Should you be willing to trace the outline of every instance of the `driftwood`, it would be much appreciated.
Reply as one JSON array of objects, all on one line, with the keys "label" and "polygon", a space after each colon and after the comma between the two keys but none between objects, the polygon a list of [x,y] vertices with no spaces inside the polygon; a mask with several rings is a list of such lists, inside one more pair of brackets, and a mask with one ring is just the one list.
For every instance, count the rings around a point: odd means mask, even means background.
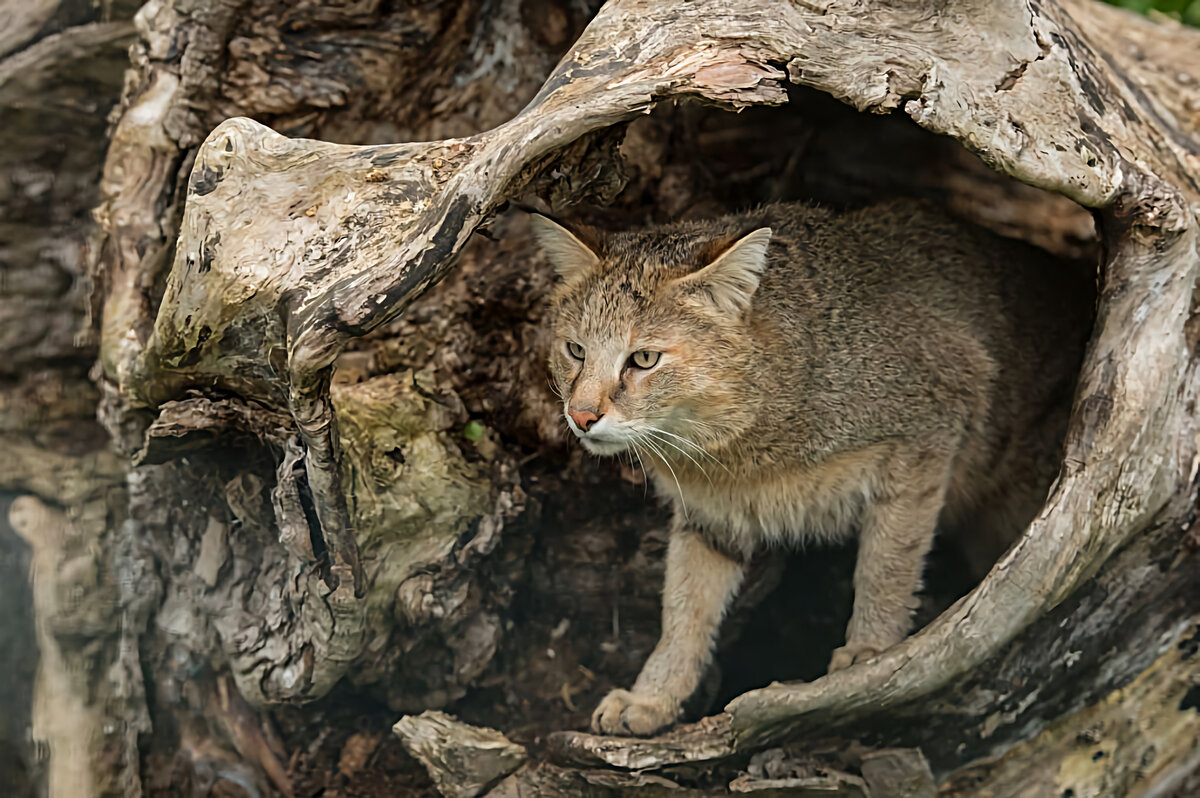
[{"label": "driftwood", "polygon": [[[827,94],[862,112],[906,117],[944,140],[936,158],[955,165],[928,179],[890,163],[899,182],[929,180],[951,208],[1069,255],[1096,254],[1077,204],[1094,212],[1101,247],[1099,315],[1079,383],[1062,471],[1040,516],[983,583],[906,641],[867,664],[808,683],[775,684],[740,695],[715,715],[647,741],[560,732],[532,745],[529,761],[462,778],[497,794],[663,792],[679,786],[766,794],[803,788],[848,795],[1008,792],[1102,794],[1181,788],[1197,764],[1195,536],[1197,449],[1194,301],[1200,202],[1200,33],[1149,22],[1087,0],[974,2],[956,5],[740,0],[611,0],[571,43],[579,9],[529,21],[516,3],[406,12],[397,31],[443,31],[413,46],[359,32],[379,21],[377,2],[295,11],[265,2],[153,2],[137,13],[138,42],[104,167],[93,307],[75,292],[30,348],[19,323],[0,328],[17,371],[74,352],[73,332],[88,309],[99,317],[100,415],[116,451],[53,453],[29,408],[37,385],[58,384],[56,404],[78,426],[97,400],[80,372],[7,387],[5,439],[23,459],[0,473],[5,487],[41,496],[15,505],[14,518],[45,570],[92,561],[109,611],[82,625],[98,641],[76,672],[121,674],[89,722],[117,719],[121,738],[90,754],[94,793],[206,780],[290,791],[304,717],[277,708],[318,700],[346,681],[398,713],[455,706],[495,668],[509,631],[513,595],[532,574],[540,532],[522,519],[527,494],[543,505],[590,473],[575,463],[554,479],[521,456],[520,435],[554,444],[553,400],[514,391],[526,414],[495,430],[472,421],[492,402],[478,384],[448,373],[455,357],[388,353],[414,335],[453,351],[454,301],[499,274],[519,274],[527,300],[546,284],[527,250],[502,248],[485,257],[471,240],[511,200],[538,196],[555,206],[611,198],[654,165],[651,128],[626,124],[682,99],[737,110]],[[344,107],[365,117],[362,86],[402,85],[414,118],[356,140],[428,140],[423,143],[354,145],[286,136],[236,114],[260,114],[285,133],[338,132],[320,109]],[[43,71],[17,69],[60,46],[49,38],[0,64],[0,99],[27,96]],[[541,389],[531,322],[522,316],[501,366]],[[476,733],[445,721],[420,758],[444,763]],[[462,93],[443,96],[414,78],[424,62],[461,77]],[[604,626],[579,614],[546,631],[553,648]],[[62,37],[102,49],[129,29],[116,21]],[[762,145],[762,158],[789,170],[789,139],[780,133]],[[54,603],[38,594],[39,635],[53,633]],[[652,609],[654,588],[643,572],[633,605]],[[462,252],[464,276],[429,299]],[[575,685],[564,682],[562,705],[582,719]],[[596,523],[617,526],[618,510],[598,502]],[[1014,182],[979,172],[950,142]],[[356,31],[354,43],[321,35],[322,25]],[[85,652],[60,631],[60,661]],[[450,41],[482,42],[457,63]],[[392,83],[364,79],[374,69],[395,70]],[[16,303],[0,305],[0,323],[20,316]],[[915,126],[893,125],[885,135],[918,136]],[[171,741],[148,742],[150,730],[166,728]]]},{"label": "driftwood", "polygon": [[491,785],[518,768],[529,758],[523,747],[510,741],[498,731],[470,726],[455,721],[443,713],[425,712],[418,716],[406,716],[396,724],[394,731],[404,742],[406,748],[429,769],[436,785],[443,795],[459,798],[472,798],[485,792]]}]

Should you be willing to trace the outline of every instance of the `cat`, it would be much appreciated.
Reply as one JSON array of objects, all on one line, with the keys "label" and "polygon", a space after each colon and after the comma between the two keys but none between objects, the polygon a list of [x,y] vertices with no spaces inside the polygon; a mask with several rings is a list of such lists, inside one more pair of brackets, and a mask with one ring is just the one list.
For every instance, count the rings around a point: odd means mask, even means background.
[{"label": "cat", "polygon": [[651,735],[676,722],[709,663],[716,634],[752,555],[776,545],[859,536],[853,609],[844,645],[832,653],[830,672],[864,661],[903,639],[909,631],[925,560],[938,525],[965,527],[975,565],[984,572],[1037,513],[1054,475],[1094,303],[1091,279],[1039,250],[956,221],[927,203],[896,200],[842,213],[799,203],[779,203],[737,215],[612,234],[534,214],[532,232],[560,278],[549,301],[554,339],[549,365],[568,426],[587,451],[600,456],[629,452],[641,461],[657,491],[674,505],[662,596],[662,636],[631,689],[612,690],[596,708],[591,724],[597,733]]}]

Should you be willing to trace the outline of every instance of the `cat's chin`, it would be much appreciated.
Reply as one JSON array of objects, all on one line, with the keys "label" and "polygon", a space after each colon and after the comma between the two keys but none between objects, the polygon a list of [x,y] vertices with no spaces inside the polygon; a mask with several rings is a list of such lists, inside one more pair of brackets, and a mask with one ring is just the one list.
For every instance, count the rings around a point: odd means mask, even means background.
[{"label": "cat's chin", "polygon": [[581,437],[580,441],[586,450],[593,455],[602,456],[606,456],[615,455],[625,451],[629,448],[627,443],[618,441],[611,441],[591,440]]}]

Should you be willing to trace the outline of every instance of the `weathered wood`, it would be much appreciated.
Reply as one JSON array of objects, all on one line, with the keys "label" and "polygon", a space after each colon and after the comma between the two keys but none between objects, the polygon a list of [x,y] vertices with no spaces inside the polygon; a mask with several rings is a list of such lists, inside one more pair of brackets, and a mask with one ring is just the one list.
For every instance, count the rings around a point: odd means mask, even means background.
[{"label": "weathered wood", "polygon": [[[150,402],[162,401],[185,384],[216,383],[292,412],[307,447],[307,478],[335,566],[353,574],[355,595],[365,592],[365,579],[345,503],[335,417],[328,396],[329,370],[347,340],[384,324],[447,271],[451,257],[490,210],[519,188],[524,169],[589,132],[646,111],[660,97],[693,95],[735,106],[782,101],[781,74],[771,63],[788,62],[792,80],[822,89],[865,110],[886,111],[900,107],[926,128],[956,137],[998,169],[1091,206],[1119,208],[1129,224],[1150,225],[1172,237],[1179,262],[1194,265],[1194,225],[1187,204],[1198,196],[1173,136],[1135,136],[1131,131],[1151,127],[1149,113],[1125,85],[1073,71],[1088,59],[1071,48],[1071,21],[1053,8],[1031,14],[1022,3],[984,4],[974,14],[948,20],[919,40],[881,38],[882,32],[913,29],[920,12],[823,6],[820,13],[788,4],[747,3],[660,9],[653,3],[624,2],[607,5],[533,102],[511,122],[478,136],[417,145],[358,147],[288,140],[243,119],[224,122],[202,146],[193,169],[181,238],[154,335],[117,365],[125,390]],[[948,657],[930,671],[952,676],[943,666],[967,668],[1047,605],[1025,594],[1008,596],[1010,625],[972,655]],[[1169,396],[1185,357],[1179,324],[1147,331],[1146,341],[1167,334],[1158,380],[1145,399]],[[1179,268],[1155,318],[1176,319],[1191,281],[1190,266]],[[1114,375],[1097,375],[1095,356],[1089,368],[1094,401],[1107,401]],[[970,33],[985,29],[1006,43],[981,56]],[[859,59],[868,41],[882,47],[886,71]],[[1065,506],[1049,520],[1092,537]],[[1133,333],[1119,316],[1110,346],[1127,346]],[[1067,482],[1061,495],[1092,497],[1101,487],[1088,480],[1079,490]],[[1130,429],[1107,446],[1110,458],[1128,449]],[[1179,188],[1163,186],[1156,175],[1183,175]],[[1156,462],[1146,476],[1150,484],[1165,485]],[[1105,107],[1105,95],[1125,105],[1122,115]],[[1164,496],[1146,496],[1144,518]],[[1123,535],[1136,528],[1137,517],[1127,517]],[[1037,557],[1044,578],[1051,558]]]},{"label": "weathered wood", "polygon": [[[789,80],[871,112],[902,116],[962,144],[992,168],[1095,209],[1103,237],[1101,312],[1078,393],[1064,470],[1042,515],[983,585],[910,640],[869,664],[807,684],[774,685],[738,698],[723,713],[649,741],[570,733],[551,738],[547,762],[528,763],[495,786],[496,795],[539,789],[582,794],[725,791],[733,782],[766,795],[797,775],[737,774],[751,750],[919,747],[946,795],[1031,785],[1051,794],[1184,782],[1199,714],[1190,709],[1196,555],[1179,541],[1194,520],[1196,450],[1193,294],[1197,264],[1197,33],[1153,24],[1084,0],[929,5],[837,2],[616,0],[603,8],[523,110],[573,26],[557,10],[532,20],[517,3],[432,5],[383,13],[378,3],[327,5],[306,15],[264,0],[153,2],[139,13],[133,69],[104,170],[103,242],[94,273],[104,369],[102,416],[119,449],[140,459],[120,496],[125,465],[108,451],[87,461],[39,440],[27,382],[11,391],[15,466],[0,465],[0,483],[90,510],[67,512],[81,538],[110,550],[120,628],[101,659],[119,678],[124,787],[137,783],[138,733],[180,727],[178,741],[154,735],[146,779],[166,778],[159,755],[176,750],[197,775],[287,789],[279,745],[239,695],[258,708],[315,700],[344,678],[403,712],[457,701],[492,663],[530,536],[511,527],[522,501],[516,445],[490,430],[464,444],[461,426],[490,402],[518,401],[523,417],[502,433],[554,443],[553,402],[506,385],[495,399],[478,384],[542,381],[531,356],[499,360],[519,376],[454,374],[455,353],[431,361],[387,348],[422,329],[404,310],[424,312],[426,346],[455,349],[470,311],[439,307],[425,293],[504,202],[525,192],[566,204],[586,196],[609,199],[626,179],[616,154],[628,121],[674,99],[698,99],[728,108],[784,102]],[[74,352],[72,338],[86,310],[76,268],[37,264],[33,248],[11,246],[30,297],[56,308],[36,337],[19,304],[0,298],[0,344],[16,372]],[[1000,188],[998,205],[974,209],[983,222],[1073,251],[1087,218],[1029,210],[1062,207],[1029,189]],[[529,253],[507,243],[468,260],[473,272],[443,297],[462,301],[466,285],[521,272]],[[635,124],[626,142],[632,178],[669,160]],[[989,193],[961,167],[938,185],[960,211]],[[53,403],[78,419],[94,412],[78,366]],[[0,98],[46,74],[1,67]],[[763,163],[808,141],[777,135],[760,145]],[[672,216],[689,208],[664,188],[655,211]],[[71,237],[57,262],[83,264],[82,238]],[[107,40],[117,27],[66,35],[59,43]],[[869,775],[861,749],[833,770]],[[108,527],[95,492],[107,490],[119,509]],[[512,288],[532,308],[542,276]],[[511,346],[537,350],[524,317]],[[354,365],[374,358],[393,362],[389,377]],[[317,140],[286,138],[238,113]],[[1105,726],[1095,744],[1079,739],[1093,723]],[[564,707],[582,700],[564,680]],[[1116,729],[1136,704],[1140,723]],[[333,141],[427,141],[356,146]],[[547,502],[556,488],[525,484]],[[647,212],[632,201],[624,223]],[[144,685],[161,713],[151,720]],[[104,479],[81,479],[98,462]]]},{"label": "weathered wood", "polygon": [[441,712],[425,712],[420,715],[403,717],[392,730],[403,740],[406,749],[426,766],[442,794],[451,798],[472,798],[485,792],[487,788],[522,765],[529,758],[524,748],[510,741],[498,731],[463,724]]},{"label": "weathered wood", "polygon": [[564,732],[553,735],[550,741],[553,750],[559,760],[589,766],[611,766],[635,771],[723,758],[734,754],[728,714],[720,714],[672,730],[651,740],[594,735],[576,732]]},{"label": "weathered wood", "polygon": [[[929,628],[871,663],[804,687],[784,686],[749,694],[732,704],[733,734],[742,744],[765,742],[804,719],[817,724],[830,714],[885,708],[939,688],[977,666],[1086,579],[1189,480],[1193,451],[1179,397],[1194,381],[1183,328],[1197,269],[1194,205],[1200,196],[1187,164],[1194,138],[1164,122],[1148,96],[1084,50],[1085,34],[1054,4],[980,3],[921,27],[925,9],[753,2],[669,5],[632,1],[607,4],[527,108],[509,123],[476,136],[433,143],[355,147],[286,139],[246,120],[229,120],[216,129],[197,154],[175,262],[153,336],[125,368],[124,389],[149,401],[160,401],[186,383],[213,382],[292,412],[306,442],[308,478],[330,546],[363,587],[345,511],[334,419],[327,395],[328,371],[346,341],[386,323],[447,270],[452,255],[489,212],[520,187],[528,167],[591,131],[628,119],[668,96],[694,96],[732,106],[783,101],[781,62],[793,81],[828,92],[864,111],[902,110],[925,128],[957,138],[997,169],[1100,210],[1109,247],[1099,321],[1081,381],[1063,475],[1031,531],[976,592]],[[976,46],[985,30],[995,46]]]}]

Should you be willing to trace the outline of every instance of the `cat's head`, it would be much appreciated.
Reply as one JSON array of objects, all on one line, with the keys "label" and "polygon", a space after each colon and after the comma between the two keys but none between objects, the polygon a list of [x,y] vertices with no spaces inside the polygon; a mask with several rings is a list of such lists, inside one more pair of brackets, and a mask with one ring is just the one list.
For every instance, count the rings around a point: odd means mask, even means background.
[{"label": "cat's head", "polygon": [[765,265],[771,228],[726,229],[719,223],[677,225],[669,230],[605,235],[580,226],[567,227],[539,214],[531,217],[535,236],[560,277],[551,300],[552,345],[549,368],[570,429],[593,454],[615,454],[629,449],[668,460],[696,457],[696,445],[711,446],[735,433],[750,412],[746,373],[755,366],[748,328],[750,304]]}]

